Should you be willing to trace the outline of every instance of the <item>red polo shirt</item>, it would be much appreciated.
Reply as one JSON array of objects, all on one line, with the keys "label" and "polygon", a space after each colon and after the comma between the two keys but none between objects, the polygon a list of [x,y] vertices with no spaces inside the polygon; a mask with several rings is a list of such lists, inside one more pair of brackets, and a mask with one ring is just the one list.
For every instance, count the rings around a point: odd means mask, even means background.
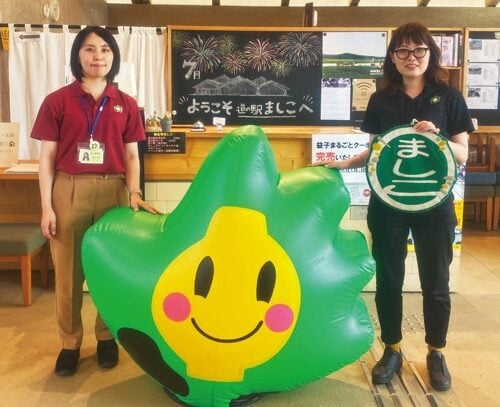
[{"label": "red polo shirt", "polygon": [[[146,139],[139,109],[134,99],[112,85],[108,85],[103,96],[97,101],[88,93],[82,89],[80,82],[74,82],[57,90],[46,97],[40,108],[31,133],[31,137],[40,140],[59,142],[56,157],[56,170],[62,170],[71,174],[91,173],[104,174],[125,173],[125,143],[137,142]],[[79,164],[78,159],[78,143],[89,143],[90,133],[89,123],[93,124],[102,99],[108,97],[95,128],[93,138],[104,146],[104,164]]]}]

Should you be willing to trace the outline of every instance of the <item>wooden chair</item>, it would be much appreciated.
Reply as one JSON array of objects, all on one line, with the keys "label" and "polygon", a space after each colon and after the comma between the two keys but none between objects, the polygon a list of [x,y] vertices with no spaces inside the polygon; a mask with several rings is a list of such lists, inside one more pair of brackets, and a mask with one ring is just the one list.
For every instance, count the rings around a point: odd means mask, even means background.
[{"label": "wooden chair", "polygon": [[48,278],[47,274],[48,268],[48,244],[40,229],[39,224],[0,224],[0,262],[15,262],[20,264],[21,274],[21,281],[24,305],[31,305],[32,301],[31,283],[32,263],[32,258],[39,254],[41,281],[41,286],[45,288],[48,287]]},{"label": "wooden chair", "polygon": [[469,141],[469,155],[467,163],[467,172],[495,172],[496,160],[496,140],[494,134],[484,133],[475,133],[470,134]]},{"label": "wooden chair", "polygon": [[[495,168],[496,156],[496,142],[495,138],[492,134],[484,133],[471,133],[469,140],[469,157],[467,163],[465,179],[465,183],[464,204],[471,203],[474,205],[474,216],[476,223],[485,219],[485,227],[487,231],[491,231],[493,227],[495,190],[496,178]],[[484,206],[485,212],[481,211]]]}]

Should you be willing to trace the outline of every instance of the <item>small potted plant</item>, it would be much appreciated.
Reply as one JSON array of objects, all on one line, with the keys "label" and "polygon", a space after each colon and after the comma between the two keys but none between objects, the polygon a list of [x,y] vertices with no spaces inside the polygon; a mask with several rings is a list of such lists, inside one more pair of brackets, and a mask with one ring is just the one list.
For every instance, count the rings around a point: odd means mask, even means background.
[{"label": "small potted plant", "polygon": [[176,113],[175,111],[169,112],[171,111],[166,111],[162,118],[160,119],[160,123],[162,131],[165,132],[170,132],[173,120],[173,116],[174,117]]}]

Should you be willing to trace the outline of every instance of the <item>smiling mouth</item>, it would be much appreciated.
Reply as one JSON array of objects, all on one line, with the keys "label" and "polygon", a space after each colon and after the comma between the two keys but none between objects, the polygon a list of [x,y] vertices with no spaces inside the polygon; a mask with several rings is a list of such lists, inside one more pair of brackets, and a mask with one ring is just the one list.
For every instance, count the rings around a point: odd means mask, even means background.
[{"label": "smiling mouth", "polygon": [[236,338],[225,339],[212,336],[203,331],[197,323],[195,319],[191,317],[191,321],[196,330],[203,336],[213,341],[223,343],[233,343],[242,341],[247,339],[254,335],[260,328],[262,326],[263,322],[264,321],[259,321],[254,329],[247,334],[243,336]]}]

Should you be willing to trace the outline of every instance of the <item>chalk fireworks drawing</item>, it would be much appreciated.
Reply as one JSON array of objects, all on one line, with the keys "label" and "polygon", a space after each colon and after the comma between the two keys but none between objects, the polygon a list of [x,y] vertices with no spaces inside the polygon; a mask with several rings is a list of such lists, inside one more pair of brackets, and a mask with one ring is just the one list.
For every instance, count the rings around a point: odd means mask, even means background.
[{"label": "chalk fireworks drawing", "polygon": [[321,59],[321,42],[319,36],[312,33],[306,32],[291,32],[280,37],[279,54],[285,57],[297,67],[306,67],[313,66],[319,63]]},{"label": "chalk fireworks drawing", "polygon": [[272,70],[275,76],[278,77],[286,77],[293,69],[293,65],[287,60],[279,59],[272,62]]},{"label": "chalk fireworks drawing", "polygon": [[316,33],[306,32],[291,32],[282,34],[274,38],[253,38],[248,40],[243,44],[239,45],[237,35],[230,33],[226,33],[219,35],[209,35],[205,38],[200,34],[190,35],[181,31],[173,33],[172,46],[184,59],[184,63],[203,73],[210,72],[220,68],[225,72],[232,75],[240,75],[249,69],[258,72],[269,71],[277,77],[286,77],[295,69],[307,68],[321,63],[321,36]]},{"label": "chalk fireworks drawing", "polygon": [[230,74],[235,75],[243,73],[246,69],[247,61],[244,54],[240,51],[237,51],[223,56],[222,61],[222,67],[224,71]]},{"label": "chalk fireworks drawing", "polygon": [[277,59],[278,53],[278,49],[277,45],[272,42],[268,39],[261,40],[263,39],[258,38],[254,41],[249,41],[248,43],[244,48],[244,53],[248,60],[250,67],[258,72],[268,70],[272,65],[273,60]]},{"label": "chalk fireworks drawing", "polygon": [[187,41],[191,38],[189,34],[183,31],[174,31],[172,35],[171,45],[173,50],[175,50],[179,52],[182,51],[182,48]]},{"label": "chalk fireworks drawing", "polygon": [[237,39],[235,35],[227,34],[223,34],[218,37],[219,50],[223,55],[230,54],[234,52],[238,49],[237,40]]},{"label": "chalk fireworks drawing", "polygon": [[187,40],[183,44],[181,55],[189,62],[196,62],[196,69],[202,72],[213,72],[219,65],[221,61],[221,54],[218,48],[219,43],[216,36],[211,36],[204,40],[199,34],[197,36]]}]

